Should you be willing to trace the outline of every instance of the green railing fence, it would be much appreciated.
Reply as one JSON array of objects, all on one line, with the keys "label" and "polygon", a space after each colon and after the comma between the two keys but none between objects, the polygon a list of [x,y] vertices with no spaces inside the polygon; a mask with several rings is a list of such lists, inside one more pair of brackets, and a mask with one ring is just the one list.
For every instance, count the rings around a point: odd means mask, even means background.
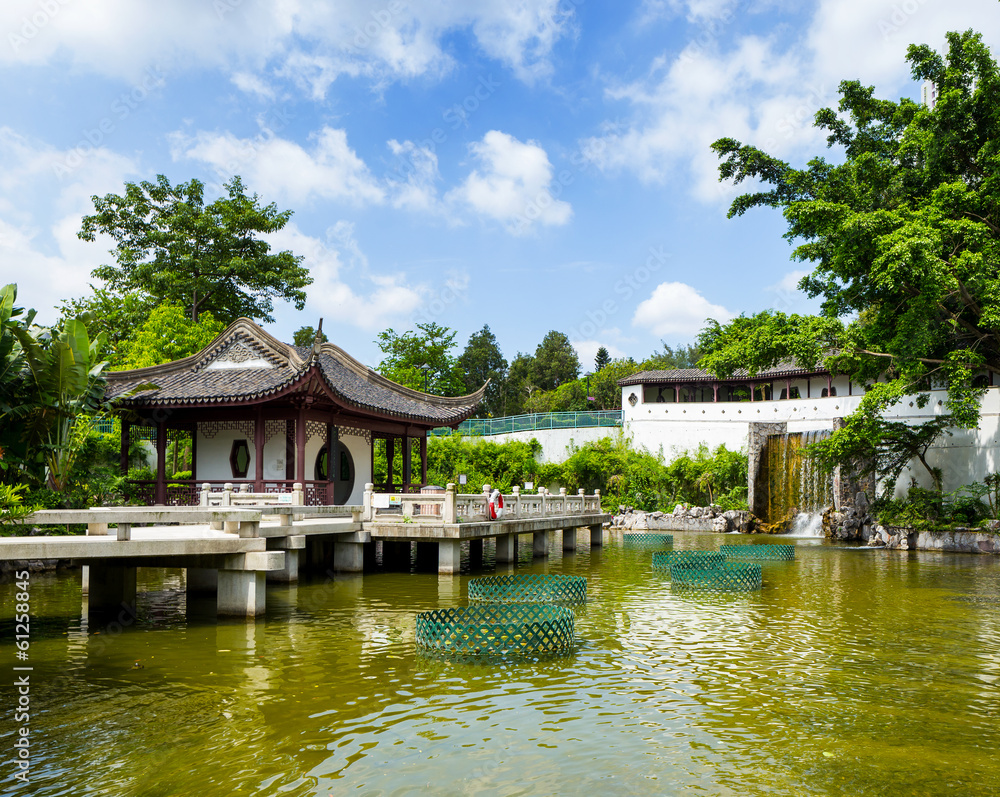
[{"label": "green railing fence", "polygon": [[[595,411],[541,413],[468,420],[461,423],[456,431],[464,435],[491,435],[552,429],[595,427],[616,427],[621,425],[621,410]],[[431,434],[437,436],[445,436],[453,433],[451,429],[432,429]]]},{"label": "green railing fence", "polygon": [[[540,413],[479,419],[472,419],[462,422],[456,431],[464,435],[492,435],[516,432],[529,432],[539,430],[571,428],[602,427],[621,427],[622,419],[621,410],[590,411]],[[156,440],[156,430],[152,427],[132,426],[133,439]],[[103,419],[96,424],[97,431],[109,434],[113,428],[111,419]],[[436,436],[447,436],[454,432],[448,428],[431,429],[430,434]]]}]

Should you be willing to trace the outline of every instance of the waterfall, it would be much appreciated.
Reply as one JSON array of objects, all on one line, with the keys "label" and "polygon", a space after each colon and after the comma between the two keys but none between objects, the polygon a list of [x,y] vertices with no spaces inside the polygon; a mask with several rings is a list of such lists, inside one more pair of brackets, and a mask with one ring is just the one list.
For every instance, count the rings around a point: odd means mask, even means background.
[{"label": "waterfall", "polygon": [[[822,511],[833,503],[832,481],[829,475],[824,475],[818,466],[809,458],[801,454],[801,448],[830,436],[829,430],[799,432],[767,436],[762,464],[766,467],[767,503],[767,523],[790,525],[794,522],[797,532],[805,536],[821,536],[820,524]],[[806,535],[806,528],[811,532]]]}]

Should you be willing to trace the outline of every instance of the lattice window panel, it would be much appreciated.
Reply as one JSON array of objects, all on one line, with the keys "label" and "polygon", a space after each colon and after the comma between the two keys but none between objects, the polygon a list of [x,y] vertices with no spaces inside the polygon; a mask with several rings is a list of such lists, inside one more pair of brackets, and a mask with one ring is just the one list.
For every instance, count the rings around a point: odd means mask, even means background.
[{"label": "lattice window panel", "polygon": [[265,445],[271,440],[276,437],[285,435],[286,429],[286,421],[282,420],[265,420]]},{"label": "lattice window panel", "polygon": [[219,432],[232,430],[237,431],[242,433],[247,440],[252,439],[254,435],[254,422],[249,420],[224,420],[220,421],[207,421],[198,423],[198,430],[201,435],[207,439],[213,439]]}]

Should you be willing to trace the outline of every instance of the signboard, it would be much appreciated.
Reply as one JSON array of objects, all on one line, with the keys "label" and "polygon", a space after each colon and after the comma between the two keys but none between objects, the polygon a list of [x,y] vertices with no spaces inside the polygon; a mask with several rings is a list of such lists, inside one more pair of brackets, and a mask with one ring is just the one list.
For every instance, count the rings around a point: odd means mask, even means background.
[{"label": "signboard", "polygon": [[278,501],[276,502],[280,505],[287,504],[292,505],[293,495],[290,493],[283,493],[277,495]]},{"label": "signboard", "polygon": [[533,481],[527,481],[523,483],[526,490],[530,490],[533,489],[534,485]]},{"label": "signboard", "polygon": [[467,475],[465,474],[460,474],[459,477],[459,484],[464,485],[467,483]]}]

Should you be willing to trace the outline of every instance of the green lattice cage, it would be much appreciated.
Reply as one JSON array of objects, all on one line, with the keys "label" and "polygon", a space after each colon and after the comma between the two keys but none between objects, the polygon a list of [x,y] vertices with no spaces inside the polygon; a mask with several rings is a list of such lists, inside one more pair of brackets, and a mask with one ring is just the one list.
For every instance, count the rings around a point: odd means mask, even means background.
[{"label": "green lattice cage", "polygon": [[754,591],[762,588],[762,570],[760,564],[743,562],[739,563],[726,562],[706,567],[687,562],[682,562],[670,566],[672,587],[683,589],[729,591]]},{"label": "green lattice cage", "polygon": [[696,550],[681,550],[677,551],[660,551],[652,553],[652,568],[660,570],[669,570],[672,565],[681,563],[708,568],[720,565],[725,561],[725,556],[718,551]]},{"label": "green lattice cage", "polygon": [[623,536],[623,547],[640,547],[644,548],[661,547],[666,548],[672,546],[673,540],[673,536],[668,534],[648,533],[625,533]]},{"label": "green lattice cage", "polygon": [[569,654],[573,651],[575,644],[575,625],[573,611],[567,607],[542,604],[477,604],[472,606],[442,609],[418,613],[416,617],[416,640],[418,647],[436,653],[459,657],[496,656],[502,657]]},{"label": "green lattice cage", "polygon": [[783,544],[753,544],[749,545],[721,545],[719,550],[728,560],[736,560],[759,561],[765,560],[778,561],[789,561],[795,559],[795,546]]},{"label": "green lattice cage", "polygon": [[470,601],[501,603],[582,603],[586,602],[587,581],[585,577],[560,574],[542,574],[527,573],[486,576],[471,579],[468,584],[468,597]]}]

